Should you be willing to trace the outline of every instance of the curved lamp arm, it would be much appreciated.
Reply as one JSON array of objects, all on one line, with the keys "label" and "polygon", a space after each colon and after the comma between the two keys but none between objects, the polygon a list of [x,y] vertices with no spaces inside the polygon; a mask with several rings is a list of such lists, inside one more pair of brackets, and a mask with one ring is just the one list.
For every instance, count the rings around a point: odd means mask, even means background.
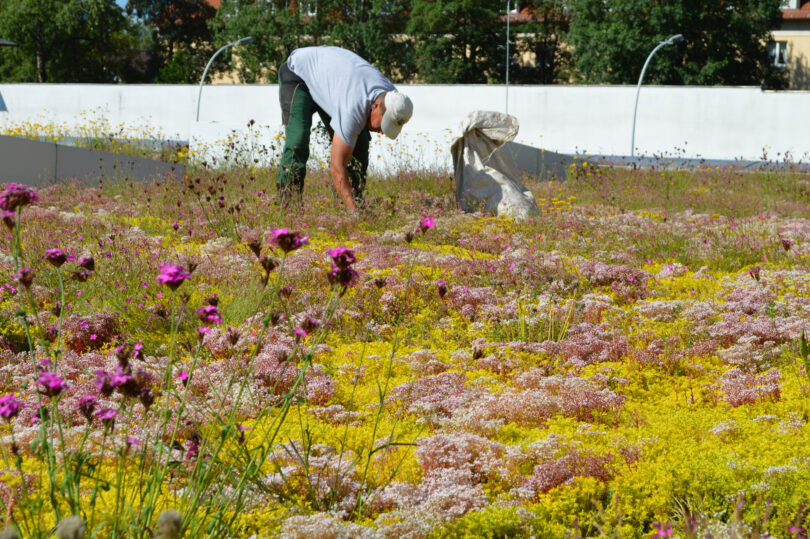
[{"label": "curved lamp arm", "polygon": [[201,79],[198,95],[195,121],[199,121],[200,104],[202,91],[205,78],[210,67],[214,60],[221,52],[230,47],[245,43],[249,43],[253,41],[252,36],[247,36],[236,41],[226,44],[215,52],[210,59],[207,64]]},{"label": "curved lamp arm", "polygon": [[664,41],[660,42],[652,51],[648,56],[641,72],[637,85],[633,117],[631,144],[631,157],[634,157],[635,143],[634,145],[635,135],[635,130],[637,109],[640,90],[645,73],[651,59],[658,50],[664,46],[682,42],[686,39],[682,34],[677,34]]}]

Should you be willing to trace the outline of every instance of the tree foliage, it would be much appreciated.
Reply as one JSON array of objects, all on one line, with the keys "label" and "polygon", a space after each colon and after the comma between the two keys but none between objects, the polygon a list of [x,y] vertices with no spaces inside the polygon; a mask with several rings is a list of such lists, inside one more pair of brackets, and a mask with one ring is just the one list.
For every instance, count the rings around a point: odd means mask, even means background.
[{"label": "tree foliage", "polygon": [[199,81],[206,64],[215,51],[214,35],[210,25],[216,14],[217,10],[204,0],[129,0],[127,10],[140,18],[151,31],[152,46],[148,53],[150,61],[149,72],[158,82],[173,83],[193,83]]},{"label": "tree foliage", "polygon": [[413,42],[405,36],[410,2],[403,0],[322,0],[317,8],[322,11],[325,19],[324,42],[351,50],[376,66],[393,81],[409,80],[413,73]]},{"label": "tree foliage", "polygon": [[393,80],[406,80],[412,73],[412,44],[403,37],[409,2],[402,0],[324,0],[305,2],[250,0],[224,0],[215,21],[216,42],[221,45],[248,35],[254,37],[254,42],[238,51],[239,61],[234,65],[243,81],[274,80],[279,66],[295,48],[316,45],[335,45],[351,50],[372,63]]},{"label": "tree foliage", "polygon": [[503,20],[505,13],[505,3],[500,0],[413,0],[411,17],[406,30],[415,42],[415,65],[418,81],[428,83],[484,83],[504,80],[505,70],[505,24]]},{"label": "tree foliage", "polygon": [[[237,50],[239,61],[232,65],[244,82],[256,82],[264,80],[275,80],[279,66],[294,49],[303,46],[318,44],[320,31],[318,30],[322,18],[310,15],[307,6],[300,3],[291,7],[287,1],[245,0],[223,0],[213,25],[217,45],[221,46],[247,36],[253,37],[255,41]],[[223,65],[231,56],[230,52],[222,58]]]},{"label": "tree foliage", "polygon": [[7,82],[113,82],[127,79],[129,67],[136,53],[137,40],[131,25],[121,8],[112,0],[0,0],[0,36],[17,43],[18,47],[0,47],[0,80]]},{"label": "tree foliage", "polygon": [[566,7],[566,0],[530,0],[521,4],[529,8],[531,16],[527,22],[521,22],[512,26],[510,41],[514,50],[510,67],[510,81],[519,84],[553,84],[570,76],[569,69],[572,60],[570,50],[564,43],[570,21],[570,14]]},{"label": "tree foliage", "polygon": [[763,85],[779,89],[786,85],[786,74],[772,66],[765,46],[771,31],[781,23],[780,0],[572,0],[573,13],[567,40],[573,47],[580,81],[588,83],[632,84],[636,82],[647,56],[657,43],[675,34],[683,34],[686,42],[661,48],[649,66],[645,81],[660,84],[717,85]]}]

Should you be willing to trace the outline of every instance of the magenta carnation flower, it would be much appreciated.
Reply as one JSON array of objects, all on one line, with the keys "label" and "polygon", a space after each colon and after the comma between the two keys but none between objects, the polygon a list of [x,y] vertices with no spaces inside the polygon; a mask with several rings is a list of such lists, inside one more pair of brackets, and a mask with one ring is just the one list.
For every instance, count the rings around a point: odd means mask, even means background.
[{"label": "magenta carnation flower", "polygon": [[165,265],[160,269],[160,273],[157,277],[157,281],[159,284],[163,284],[167,286],[173,291],[177,289],[186,279],[190,278],[190,273],[187,272],[183,266],[177,265]]},{"label": "magenta carnation flower", "polygon": [[26,288],[30,288],[34,278],[35,270],[27,267],[22,267],[19,271],[15,276],[20,283],[22,285]]},{"label": "magenta carnation flower", "polygon": [[6,210],[0,210],[0,218],[3,222],[6,227],[9,231],[13,231],[16,225],[15,218],[16,217],[15,212]]},{"label": "magenta carnation flower", "polygon": [[39,200],[38,194],[31,188],[23,184],[9,183],[0,194],[0,210],[7,212],[13,212],[19,207],[38,202]]},{"label": "magenta carnation flower", "polygon": [[0,397],[0,416],[7,420],[11,419],[19,413],[19,410],[24,406],[23,402],[19,400],[12,394],[8,394]]},{"label": "magenta carnation flower", "polygon": [[303,246],[309,244],[308,236],[303,236],[298,232],[291,231],[287,228],[270,228],[271,237],[268,241],[272,244],[278,246],[284,253],[288,253],[298,249]]},{"label": "magenta carnation flower", "polygon": [[95,381],[96,388],[98,392],[105,396],[109,396],[114,392],[115,387],[112,383],[112,377],[109,372],[99,369],[95,371],[96,378]]},{"label": "magenta carnation flower", "polygon": [[126,371],[119,365],[116,370],[110,381],[112,386],[118,389],[122,394],[133,397],[137,396],[139,388],[137,383],[132,375]]},{"label": "magenta carnation flower", "polygon": [[357,262],[356,256],[352,249],[345,247],[338,247],[336,248],[330,249],[326,252],[332,259],[335,265],[341,269],[345,269]]},{"label": "magenta carnation flower", "polygon": [[207,305],[198,309],[197,310],[197,316],[203,323],[208,324],[218,324],[222,323],[221,314],[217,306],[213,305]]},{"label": "magenta carnation flower", "polygon": [[86,395],[81,398],[77,404],[77,407],[82,416],[89,422],[91,422],[93,414],[98,402],[97,397],[90,395]]},{"label": "magenta carnation flower", "polygon": [[115,418],[117,416],[117,412],[115,410],[108,408],[101,408],[95,415],[95,417],[99,418],[103,423],[105,427],[113,427]]},{"label": "magenta carnation flower", "polygon": [[67,255],[62,249],[58,248],[51,249],[45,249],[45,258],[49,263],[58,268],[62,266],[67,260]]},{"label": "magenta carnation flower", "polygon": [[333,285],[338,284],[346,288],[353,286],[357,283],[359,276],[358,272],[351,268],[352,267],[342,268],[333,265],[330,271],[327,275],[329,282]]},{"label": "magenta carnation flower", "polygon": [[37,386],[41,386],[39,390],[41,394],[51,397],[58,396],[60,393],[68,388],[66,382],[60,377],[54,373],[46,371],[40,373],[36,383]]}]

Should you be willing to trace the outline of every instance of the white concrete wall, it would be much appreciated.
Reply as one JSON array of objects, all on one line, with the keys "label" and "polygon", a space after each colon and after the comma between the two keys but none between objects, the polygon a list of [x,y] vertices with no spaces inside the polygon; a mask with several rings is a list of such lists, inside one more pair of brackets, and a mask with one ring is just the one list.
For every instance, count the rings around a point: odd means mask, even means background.
[{"label": "white concrete wall", "polygon": [[[0,84],[0,130],[24,122],[55,123],[78,126],[103,116],[111,127],[128,126],[134,136],[147,127],[170,139],[189,140],[202,156],[233,131],[243,132],[251,118],[257,122],[250,148],[262,145],[279,147],[280,115],[276,85],[208,85],[203,90],[199,124],[195,120],[198,87],[189,85],[84,85]],[[646,86],[641,89],[636,130],[636,155],[664,154],[715,159],[759,159],[765,148],[769,158],[781,158],[787,151],[796,160],[810,158],[810,92],[764,92],[757,88],[709,87],[662,87]],[[565,153],[629,155],[635,86],[512,86],[509,91],[509,112],[518,117],[521,127],[517,142]],[[372,164],[395,163],[395,168],[451,168],[449,149],[453,130],[470,110],[505,110],[505,89],[501,86],[400,85],[399,89],[412,97],[416,114],[395,143],[377,136],[372,147]],[[324,160],[324,148],[315,148],[315,155]]]}]

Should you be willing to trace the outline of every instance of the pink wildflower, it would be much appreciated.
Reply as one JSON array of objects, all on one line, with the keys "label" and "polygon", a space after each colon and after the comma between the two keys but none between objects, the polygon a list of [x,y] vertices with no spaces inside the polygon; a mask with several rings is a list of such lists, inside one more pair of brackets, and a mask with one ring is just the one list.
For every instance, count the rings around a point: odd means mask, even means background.
[{"label": "pink wildflower", "polygon": [[116,372],[111,379],[111,385],[119,390],[123,394],[129,396],[136,396],[138,391],[138,385],[135,381],[134,377],[132,376],[120,366],[118,366]]},{"label": "pink wildflower", "polygon": [[25,267],[20,269],[20,270],[15,276],[19,283],[26,288],[30,288],[33,281],[35,272],[32,268]]},{"label": "pink wildflower", "polygon": [[52,249],[46,249],[45,254],[45,259],[54,266],[58,268],[62,266],[67,260],[67,255],[62,249],[58,248],[54,248]]},{"label": "pink wildflower", "polygon": [[184,371],[180,371],[176,376],[180,379],[184,386],[188,383],[189,377],[190,376],[188,372]]},{"label": "pink wildflower", "polygon": [[39,202],[39,195],[31,188],[23,184],[9,183],[0,194],[0,210],[11,212],[26,205]]},{"label": "pink wildflower", "polygon": [[270,228],[271,238],[269,239],[269,243],[276,245],[286,254],[298,249],[303,246],[309,244],[308,236],[303,236],[298,232],[293,232],[286,228]]},{"label": "pink wildflower", "polygon": [[421,219],[420,224],[420,229],[423,234],[429,229],[435,226],[435,222],[432,216],[428,216]]},{"label": "pink wildflower", "polygon": [[98,402],[96,397],[92,395],[86,395],[81,398],[77,404],[77,407],[82,416],[86,419],[88,423],[92,421],[92,417]]},{"label": "pink wildflower", "polygon": [[36,386],[40,386],[40,393],[49,397],[54,397],[59,395],[60,393],[68,388],[66,382],[60,377],[54,373],[45,371],[40,373],[36,382]]},{"label": "pink wildflower", "polygon": [[77,263],[79,267],[89,271],[95,271],[95,264],[94,259],[91,255],[87,257],[80,257]]},{"label": "pink wildflower", "polygon": [[23,402],[19,400],[12,394],[8,394],[0,397],[0,416],[7,420],[10,420],[19,413],[19,410],[24,406]]},{"label": "pink wildflower", "polygon": [[102,421],[105,427],[113,428],[115,417],[117,416],[117,412],[115,410],[108,408],[102,408],[94,415]]},{"label": "pink wildflower", "polygon": [[198,309],[197,310],[197,316],[203,323],[208,324],[218,324],[222,323],[222,320],[220,312],[217,306],[213,305],[207,305]]},{"label": "pink wildflower", "polygon": [[169,287],[173,291],[177,289],[186,279],[190,278],[190,273],[185,270],[181,265],[165,265],[160,269],[160,273],[156,279],[159,284],[163,284]]},{"label": "pink wildflower", "polygon": [[349,247],[337,247],[327,251],[327,254],[332,258],[334,265],[342,270],[348,268],[357,261],[355,254]]},{"label": "pink wildflower", "polygon": [[329,281],[331,285],[340,284],[344,289],[355,285],[359,278],[359,273],[350,267],[342,268],[336,266],[332,266],[331,269],[327,275]]},{"label": "pink wildflower", "polygon": [[99,369],[95,371],[96,378],[95,383],[97,391],[103,395],[107,397],[111,395],[115,388],[112,382],[112,376],[106,371]]}]

